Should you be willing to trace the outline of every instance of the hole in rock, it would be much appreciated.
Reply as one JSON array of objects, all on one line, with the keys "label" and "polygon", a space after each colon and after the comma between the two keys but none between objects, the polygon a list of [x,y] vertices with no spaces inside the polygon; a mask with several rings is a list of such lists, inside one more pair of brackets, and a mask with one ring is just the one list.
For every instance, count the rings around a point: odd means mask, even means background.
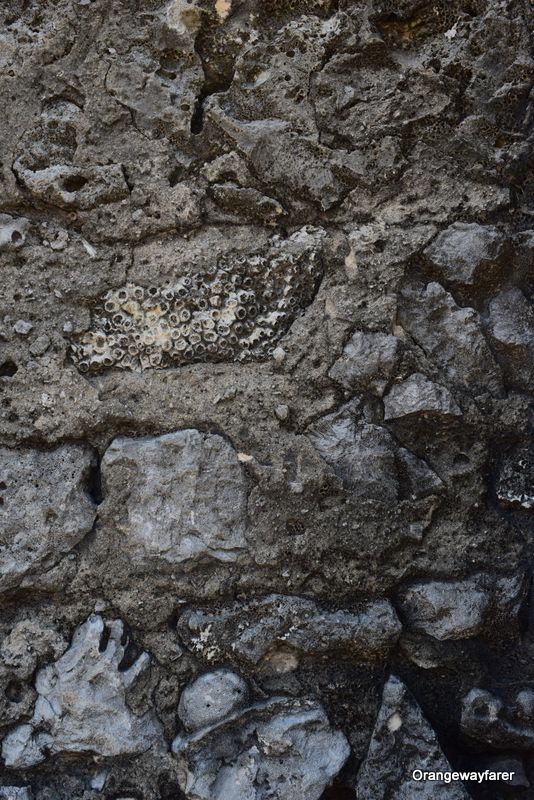
[{"label": "hole in rock", "polygon": [[99,647],[99,652],[104,652],[109,642],[111,630],[105,625],[100,638]]},{"label": "hole in rock", "polygon": [[70,193],[75,192],[83,188],[87,183],[87,179],[80,175],[73,175],[66,178],[63,183],[63,187],[66,191]]},{"label": "hole in rock", "polygon": [[21,233],[16,230],[12,232],[11,237],[11,241],[14,243],[19,241],[23,238]]},{"label": "hole in rock", "polygon": [[191,134],[197,135],[201,133],[203,127],[204,117],[204,102],[209,93],[201,92],[198,97],[196,103],[194,112],[191,119]]},{"label": "hole in rock", "polygon": [[301,535],[305,533],[306,529],[304,522],[299,518],[288,518],[286,522],[286,530],[288,534],[293,535]]},{"label": "hole in rock", "polygon": [[23,685],[18,681],[10,681],[7,685],[5,690],[5,694],[8,700],[15,703],[19,703],[23,698]]},{"label": "hole in rock", "polygon": [[122,672],[127,670],[135,663],[142,652],[142,649],[135,644],[130,636],[128,636],[127,641],[121,643],[126,645],[123,657],[118,666],[118,670]]},{"label": "hole in rock", "polygon": [[466,454],[462,453],[459,453],[454,456],[454,465],[458,466],[462,465],[466,465],[470,463],[470,459],[469,458]]},{"label": "hole in rock", "polygon": [[10,377],[14,376],[18,369],[17,365],[12,361],[9,360],[0,365],[0,377]]},{"label": "hole in rock", "polygon": [[180,181],[184,170],[180,167],[175,167],[171,172],[168,179],[169,181],[169,185],[172,187],[176,186]]},{"label": "hole in rock", "polygon": [[88,479],[87,491],[96,506],[102,503],[103,498],[101,476],[100,468],[98,464],[95,464],[90,467]]},{"label": "hole in rock", "polygon": [[322,795],[321,800],[355,800],[355,794],[354,790],[336,781],[334,781],[331,786],[327,788],[324,794]]},{"label": "hole in rock", "polygon": [[159,792],[161,800],[186,800],[186,797],[181,790],[178,783],[175,781],[165,778],[159,781]]},{"label": "hole in rock", "polygon": [[137,646],[134,641],[131,631],[125,625],[121,640],[121,644],[124,648],[124,654],[119,664],[118,668],[119,672],[126,672],[137,660],[143,651],[142,648]]}]

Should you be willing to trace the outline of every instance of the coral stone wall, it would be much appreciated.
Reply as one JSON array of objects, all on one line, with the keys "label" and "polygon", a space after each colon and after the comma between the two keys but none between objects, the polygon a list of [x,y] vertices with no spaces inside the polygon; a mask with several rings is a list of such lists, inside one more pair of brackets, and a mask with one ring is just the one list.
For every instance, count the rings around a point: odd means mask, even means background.
[{"label": "coral stone wall", "polygon": [[[528,800],[534,796],[534,619],[531,604],[534,490],[534,256],[532,148],[533,7],[524,0],[2,0],[0,15],[0,800]],[[514,772],[505,781],[416,782],[413,770]]]}]

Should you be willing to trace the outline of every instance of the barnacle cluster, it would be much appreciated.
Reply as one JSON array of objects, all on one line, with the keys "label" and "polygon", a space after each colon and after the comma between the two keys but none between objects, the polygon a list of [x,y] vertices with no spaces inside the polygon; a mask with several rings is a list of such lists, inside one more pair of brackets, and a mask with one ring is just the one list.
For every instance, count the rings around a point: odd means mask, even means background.
[{"label": "barnacle cluster", "polygon": [[267,254],[222,256],[212,268],[202,272],[192,272],[172,285],[145,287],[131,283],[106,293],[92,315],[93,329],[78,336],[71,343],[72,359],[80,372],[97,372],[110,367],[130,369],[163,368],[196,362],[243,360],[270,356],[279,338],[285,333],[299,311],[311,302],[320,276],[320,262],[315,238],[306,233],[302,238],[291,237],[288,248],[282,240],[275,240]]}]

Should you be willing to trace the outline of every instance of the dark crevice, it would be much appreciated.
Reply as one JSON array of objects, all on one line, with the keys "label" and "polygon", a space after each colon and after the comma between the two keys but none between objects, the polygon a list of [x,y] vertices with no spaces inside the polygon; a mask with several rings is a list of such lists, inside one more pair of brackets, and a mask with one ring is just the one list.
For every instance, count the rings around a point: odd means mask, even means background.
[{"label": "dark crevice", "polygon": [[63,186],[64,190],[71,194],[80,190],[88,183],[87,179],[80,175],[71,175],[66,178],[63,182]]},{"label": "dark crevice", "polygon": [[131,193],[134,187],[133,183],[130,179],[126,168],[123,163],[122,165],[121,163],[121,170],[126,184],[130,193]]},{"label": "dark crevice", "polygon": [[103,498],[100,465],[98,462],[90,466],[87,487],[88,494],[96,505],[101,505]]},{"label": "dark crevice", "polygon": [[13,377],[18,370],[18,366],[11,360],[7,360],[0,365],[0,377]]},{"label": "dark crevice", "polygon": [[5,695],[8,700],[13,703],[17,703],[21,702],[24,696],[24,685],[19,681],[15,680],[11,680],[7,685],[5,691]]},{"label": "dark crevice", "polygon": [[123,656],[118,666],[119,672],[127,671],[130,667],[134,665],[142,653],[142,649],[135,644],[129,636],[124,644],[125,648]]},{"label": "dark crevice", "polygon": [[339,779],[334,779],[330,786],[325,791],[319,800],[354,800],[355,796],[355,790]]},{"label": "dark crevice", "polygon": [[99,652],[104,652],[108,645],[110,638],[111,632],[109,628],[105,625],[100,637],[99,648]]},{"label": "dark crevice", "polygon": [[225,92],[229,89],[234,78],[236,53],[226,37],[212,17],[205,16],[200,30],[195,40],[194,47],[202,65],[204,80],[196,99],[195,106],[190,125],[192,135],[197,135],[202,132],[204,121],[205,100],[213,94]]},{"label": "dark crevice", "polygon": [[204,120],[204,104],[205,100],[209,95],[207,91],[203,88],[197,97],[194,112],[191,119],[191,133],[196,136],[202,132]]},{"label": "dark crevice", "polygon": [[179,785],[171,773],[165,773],[158,778],[158,789],[161,800],[186,800],[186,797],[181,790]]},{"label": "dark crevice", "polygon": [[[170,187],[175,187],[182,179],[184,174],[184,170],[182,166],[175,166],[171,171],[168,178],[169,183]],[[193,120],[191,123],[191,129],[193,133]]]}]

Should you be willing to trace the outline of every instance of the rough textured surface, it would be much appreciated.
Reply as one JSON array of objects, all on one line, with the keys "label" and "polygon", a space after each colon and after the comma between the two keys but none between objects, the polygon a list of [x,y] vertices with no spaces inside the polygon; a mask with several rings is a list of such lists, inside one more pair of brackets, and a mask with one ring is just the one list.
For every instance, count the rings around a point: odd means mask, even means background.
[{"label": "rough textured surface", "polygon": [[93,615],[75,631],[71,647],[55,664],[46,667],[37,674],[35,684],[38,695],[33,716],[28,722],[13,729],[3,740],[2,753],[6,766],[19,768],[33,766],[48,756],[64,752],[81,753],[86,751],[103,756],[113,756],[143,752],[162,740],[158,725],[153,720],[149,711],[141,717],[131,713],[125,702],[125,693],[146,667],[149,659],[145,652],[126,670],[118,671],[125,653],[121,642],[123,626],[120,620],[111,621],[107,643],[101,648],[101,638],[104,631],[104,623],[101,617]]},{"label": "rough textured surface", "polygon": [[385,600],[370,604],[353,613],[344,610],[326,611],[310,600],[278,595],[209,611],[199,609],[184,612],[178,620],[178,631],[184,644],[193,652],[201,654],[208,660],[237,658],[256,666],[263,660],[277,662],[277,651],[285,654],[291,664],[289,654],[293,652],[294,664],[298,663],[298,654],[352,652],[365,659],[383,655],[395,646],[401,627],[392,606]]},{"label": "rough textured surface", "polygon": [[204,275],[196,273],[186,277],[176,286],[146,288],[130,284],[105,294],[102,307],[96,310],[92,321],[96,329],[84,334],[72,348],[74,362],[82,372],[113,367],[139,369],[154,367],[162,368],[197,361],[243,360],[272,354],[277,341],[288,328],[299,310],[309,304],[315,290],[319,273],[312,232],[304,230],[290,237],[285,247],[277,236],[266,256],[259,254],[237,257],[219,264]]},{"label": "rough textured surface", "polygon": [[531,750],[534,744],[534,691],[528,687],[516,691],[512,700],[507,704],[499,697],[488,691],[478,688],[472,689],[463,701],[461,724],[463,732],[468,736],[498,749],[520,749]]},{"label": "rough textured surface", "polygon": [[530,445],[517,446],[503,456],[501,466],[498,474],[496,492],[499,502],[503,505],[528,510],[534,508],[534,446]]},{"label": "rough textured surface", "polygon": [[178,715],[185,728],[189,730],[196,730],[213,724],[230,715],[244,705],[247,698],[248,688],[244,680],[237,675],[227,670],[221,670],[217,672],[204,674],[182,692],[178,709]]},{"label": "rough textured surface", "polygon": [[399,595],[398,603],[408,629],[421,631],[440,640],[469,638],[480,634],[497,620],[514,625],[525,592],[526,584],[522,576],[500,577],[489,575],[478,575],[462,581],[434,582],[423,584],[414,584],[408,587]]},{"label": "rough textured surface", "polygon": [[367,754],[358,774],[356,789],[356,800],[384,800],[388,798],[407,799],[412,797],[431,798],[439,797],[445,800],[467,800],[468,795],[461,784],[447,784],[441,781],[435,783],[415,782],[412,778],[412,772],[417,769],[430,772],[450,771],[450,766],[439,745],[434,732],[405,686],[399,678],[391,676],[385,685],[381,705]]},{"label": "rough textured surface", "polygon": [[213,559],[232,562],[246,545],[245,536],[246,493],[244,475],[233,448],[220,436],[202,434],[195,430],[186,430],[163,436],[137,439],[123,438],[114,440],[107,449],[102,460],[103,495],[102,519],[106,532],[119,538],[121,552],[134,563],[142,566],[155,562],[157,569],[165,562],[173,564],[193,560]]},{"label": "rough textured surface", "polygon": [[438,417],[448,417],[461,416],[462,412],[447,388],[432,382],[421,373],[414,373],[404,381],[393,386],[384,400],[384,420],[393,420],[416,415],[432,415]]},{"label": "rough textured surface", "polygon": [[[203,702],[203,691],[209,681],[217,703],[210,707],[210,718],[186,719],[195,730],[190,736],[179,735],[173,742],[172,750],[177,759],[180,785],[186,795],[201,800],[224,800],[231,796],[238,800],[298,800],[302,797],[318,800],[332,777],[340,771],[350,752],[347,740],[341,732],[332,730],[322,707],[314,701],[273,698],[240,710],[239,705],[232,707],[224,698],[231,673],[227,673],[224,682],[218,681],[218,689],[214,689],[217,673],[206,676],[201,686],[198,681],[184,692],[198,694],[198,701]],[[242,695],[244,686],[236,674],[234,680]]]},{"label": "rough textured surface", "polygon": [[423,253],[445,281],[451,284],[475,285],[479,282],[487,281],[503,256],[503,237],[497,227],[472,223],[456,222],[438,235],[429,247],[425,249]]},{"label": "rough textured surface", "polygon": [[[51,451],[0,449],[0,490],[1,494],[0,513],[0,589],[4,591],[22,584],[37,587],[47,581],[46,574],[74,549],[77,544],[91,531],[96,514],[95,506],[89,493],[90,483],[90,470],[94,460],[89,449],[68,445]],[[54,582],[54,576],[49,577],[50,582]]]},{"label": "rough textured surface", "polygon": [[[533,5],[525,0],[4,0],[0,4],[0,686],[0,793],[38,800],[199,800],[261,800],[355,800],[356,786],[366,797],[439,798],[464,789],[406,780],[399,764],[429,757],[463,771],[515,765],[513,782],[465,782],[472,800],[531,800],[534,783],[533,713],[527,701],[534,679],[534,607],[532,597],[534,478],[534,258],[532,144]],[[384,704],[399,705],[414,729],[403,726],[380,741]],[[476,714],[472,693],[489,692]],[[403,680],[396,701],[388,674]]]},{"label": "rough textured surface", "polygon": [[32,800],[33,795],[30,790],[26,787],[4,786],[0,788],[0,797],[3,800]]}]

